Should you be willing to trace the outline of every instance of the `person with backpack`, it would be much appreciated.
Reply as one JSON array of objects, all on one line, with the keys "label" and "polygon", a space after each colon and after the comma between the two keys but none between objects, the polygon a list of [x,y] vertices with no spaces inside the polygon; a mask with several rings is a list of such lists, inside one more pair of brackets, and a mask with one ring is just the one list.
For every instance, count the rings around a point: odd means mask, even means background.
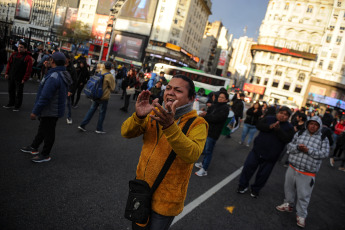
[{"label": "person with backpack", "polygon": [[14,112],[18,112],[22,104],[23,96],[24,83],[30,78],[32,69],[32,63],[33,65],[32,58],[30,52],[26,51],[27,47],[27,43],[21,41],[18,46],[18,52],[14,52],[10,57],[6,67],[5,78],[8,79],[8,88],[9,100],[7,105],[3,106],[3,108],[8,109],[12,108]]},{"label": "person with backpack", "polygon": [[[31,120],[35,120],[38,116],[40,122],[37,133],[31,145],[21,148],[22,153],[23,152],[29,153],[36,156],[32,158],[32,162],[39,163],[46,162],[51,160],[50,154],[55,140],[55,130],[58,119],[64,116],[66,104],[66,99],[69,85],[72,84],[72,80],[64,65],[66,60],[65,54],[56,51],[46,62],[47,67],[51,67],[40,83],[34,107],[30,116]],[[40,154],[38,148],[44,140],[44,145]]]},{"label": "person with backpack", "polygon": [[100,97],[98,98],[93,98],[92,100],[92,104],[89,110],[81,123],[78,127],[78,129],[84,132],[88,131],[85,128],[92,118],[98,107],[100,106],[99,115],[97,126],[96,130],[94,131],[98,134],[105,134],[105,131],[103,129],[103,124],[105,117],[107,109],[108,102],[110,98],[111,92],[115,90],[115,81],[111,73],[110,72],[112,64],[112,63],[108,61],[104,63],[104,68],[100,74],[100,76],[99,80],[102,86],[101,88],[102,93]]},{"label": "person with backpack", "polygon": [[[85,59],[83,59],[77,61],[77,66],[76,70],[77,74],[77,86],[76,93],[72,94],[72,104],[73,108],[77,108],[78,106],[78,101],[79,103],[81,93],[84,87],[88,81],[90,77],[90,76],[89,72],[87,68],[87,64]],[[75,100],[75,96],[76,94],[76,98]]]},{"label": "person with backpack", "polygon": [[292,212],[296,204],[297,217],[296,218],[298,226],[304,228],[305,226],[305,220],[308,214],[307,210],[310,200],[311,194],[315,184],[315,177],[320,168],[323,159],[328,157],[330,148],[328,139],[322,136],[321,130],[322,122],[318,116],[315,116],[306,122],[306,130],[300,132],[295,134],[293,139],[287,146],[289,154],[289,166],[286,172],[285,179],[284,190],[285,196],[284,203],[276,207],[277,210],[283,212]]}]

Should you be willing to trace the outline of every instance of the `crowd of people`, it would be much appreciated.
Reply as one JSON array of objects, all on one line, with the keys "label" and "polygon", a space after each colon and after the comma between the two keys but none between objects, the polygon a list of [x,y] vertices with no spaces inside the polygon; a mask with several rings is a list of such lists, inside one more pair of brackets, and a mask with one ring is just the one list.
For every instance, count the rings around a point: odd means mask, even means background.
[{"label": "crowd of people", "polygon": [[[231,100],[226,89],[210,93],[205,107],[196,112],[192,107],[196,97],[194,82],[184,75],[176,75],[168,82],[161,71],[159,75],[152,73],[148,78],[143,71],[137,69],[132,65],[118,65],[110,60],[91,69],[85,57],[76,58],[69,53],[63,53],[56,49],[44,51],[39,49],[29,52],[26,42],[20,41],[15,50],[6,62],[0,63],[0,67],[5,69],[5,77],[8,81],[8,103],[2,107],[18,112],[22,106],[24,85],[31,77],[40,82],[36,99],[30,116],[33,120],[39,118],[40,122],[37,133],[30,145],[21,148],[21,151],[33,154],[32,161],[38,163],[51,161],[50,153],[55,139],[55,128],[58,119],[63,117],[67,107],[67,124],[72,124],[72,108],[77,108],[83,89],[92,75],[97,74],[102,75],[102,97],[94,100],[78,128],[85,133],[86,127],[99,107],[99,115],[95,133],[104,134],[103,124],[106,114],[108,102],[113,92],[121,94],[125,104],[119,109],[127,114],[131,98],[135,101],[135,113],[124,122],[121,129],[122,137],[132,138],[144,135],[144,142],[135,178],[145,180],[151,187],[164,164],[165,160],[173,150],[176,155],[166,179],[162,181],[163,186],[158,187],[152,197],[152,212],[146,226],[151,226],[150,229],[168,229],[176,215],[182,212],[193,165],[200,169],[194,174],[201,177],[208,175],[215,145],[222,134],[231,139],[231,133],[239,131],[243,122],[242,135],[239,143],[251,148],[245,161],[236,193],[243,194],[250,190],[250,195],[257,199],[261,190],[265,185],[276,163],[286,154],[287,158],[285,163],[288,168],[286,172],[284,189],[285,195],[284,203],[275,208],[282,212],[291,212],[296,206],[298,226],[304,227],[308,206],[315,181],[315,177],[320,168],[322,159],[327,158],[333,149],[333,153],[329,160],[332,167],[338,161],[342,161],[339,170],[344,171],[345,158],[343,154],[345,150],[345,120],[341,118],[341,114],[332,115],[333,110],[327,109],[323,116],[307,112],[305,108],[294,110],[287,107],[268,106],[266,102],[255,102],[247,110],[244,101],[245,94],[237,92]],[[148,229],[137,223],[133,222],[133,229]],[[190,119],[192,123],[185,134],[182,130]],[[256,172],[255,181],[250,186],[250,180]],[[37,149],[44,141],[42,152]],[[202,162],[195,163],[200,157],[203,153]]]}]

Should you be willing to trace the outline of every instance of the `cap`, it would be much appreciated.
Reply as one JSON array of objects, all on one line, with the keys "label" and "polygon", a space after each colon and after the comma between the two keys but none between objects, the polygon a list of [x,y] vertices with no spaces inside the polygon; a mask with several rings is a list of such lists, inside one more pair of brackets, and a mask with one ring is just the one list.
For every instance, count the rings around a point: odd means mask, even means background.
[{"label": "cap", "polygon": [[52,54],[52,59],[55,61],[62,61],[66,62],[66,57],[63,53],[59,52],[54,52],[54,54]]},{"label": "cap", "polygon": [[112,66],[112,62],[108,61],[107,60],[104,64],[105,68],[106,69],[110,70]]}]

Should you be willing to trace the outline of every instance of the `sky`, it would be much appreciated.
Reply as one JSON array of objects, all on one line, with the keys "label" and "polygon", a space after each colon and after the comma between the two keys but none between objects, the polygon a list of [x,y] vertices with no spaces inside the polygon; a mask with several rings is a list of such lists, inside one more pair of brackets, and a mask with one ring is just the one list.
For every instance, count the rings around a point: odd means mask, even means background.
[{"label": "sky", "polygon": [[233,38],[238,38],[245,35],[243,29],[247,26],[246,36],[253,38],[257,41],[260,26],[265,16],[269,0],[212,0],[212,6],[211,10],[212,14],[209,18],[210,22],[218,21],[222,21],[223,25],[228,29],[228,33],[234,34]]}]

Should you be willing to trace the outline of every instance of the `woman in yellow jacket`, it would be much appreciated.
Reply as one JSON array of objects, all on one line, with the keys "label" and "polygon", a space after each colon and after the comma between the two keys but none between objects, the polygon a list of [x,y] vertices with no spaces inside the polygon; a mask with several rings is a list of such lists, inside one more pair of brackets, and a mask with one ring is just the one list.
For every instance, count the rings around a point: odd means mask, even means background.
[{"label": "woman in yellow jacket", "polygon": [[[177,156],[166,175],[152,197],[152,210],[149,229],[158,229],[163,230],[169,228],[175,216],[182,212],[187,191],[188,184],[193,167],[193,163],[197,161],[203,150],[207,138],[208,124],[203,118],[197,116],[196,111],[192,109],[195,96],[195,90],[193,81],[183,75],[178,75],[173,77],[167,86],[164,95],[164,101],[162,107],[156,99],[152,104],[149,103],[150,91],[144,91],[140,94],[136,103],[136,112],[123,123],[121,130],[122,136],[126,138],[132,138],[137,137],[143,134],[143,145],[136,173],[136,179],[145,180],[151,187],[156,179],[172,149],[176,152]],[[182,133],[182,128],[188,120],[193,117],[197,117],[191,125],[186,135]],[[140,227],[134,223],[132,229],[140,229]]]}]

